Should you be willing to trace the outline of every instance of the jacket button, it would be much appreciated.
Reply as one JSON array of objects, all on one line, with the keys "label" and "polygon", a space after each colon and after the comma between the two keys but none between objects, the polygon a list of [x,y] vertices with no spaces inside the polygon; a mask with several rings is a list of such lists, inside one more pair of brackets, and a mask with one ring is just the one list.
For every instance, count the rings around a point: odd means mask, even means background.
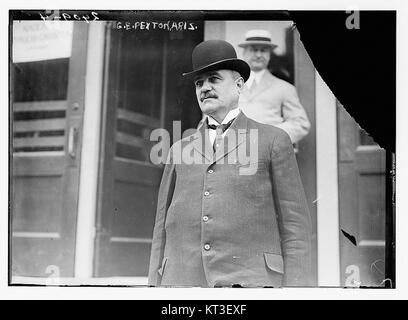
[{"label": "jacket button", "polygon": [[209,244],[205,244],[204,247],[204,249],[207,251],[211,249],[209,248],[211,248]]},{"label": "jacket button", "polygon": [[203,216],[203,218],[202,218],[204,222],[207,222],[209,220],[208,216]]},{"label": "jacket button", "polygon": [[209,172],[207,173],[211,174],[215,171],[212,169],[211,169],[207,171]]},{"label": "jacket button", "polygon": [[204,194],[205,196],[209,196],[210,193],[207,191],[205,191]]}]

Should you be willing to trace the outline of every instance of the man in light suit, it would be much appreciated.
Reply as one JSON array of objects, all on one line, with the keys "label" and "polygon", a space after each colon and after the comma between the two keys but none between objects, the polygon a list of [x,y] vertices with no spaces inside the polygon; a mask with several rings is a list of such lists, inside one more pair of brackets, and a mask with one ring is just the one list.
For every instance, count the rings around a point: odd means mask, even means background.
[{"label": "man in light suit", "polygon": [[272,43],[270,33],[265,30],[251,30],[246,33],[244,42],[238,45],[244,49],[243,56],[245,61],[249,64],[251,71],[250,77],[246,83],[240,98],[240,106],[248,117],[262,123],[273,125],[286,131],[294,144],[299,141],[310,131],[310,123],[304,109],[299,100],[295,87],[291,84],[271,74],[267,68],[271,56],[271,52],[278,46]]},{"label": "man in light suit", "polygon": [[310,286],[311,262],[310,217],[291,141],[288,135],[281,129],[268,125],[261,124],[250,119],[238,108],[238,98],[251,71],[245,61],[237,59],[235,50],[227,41],[209,40],[196,45],[192,55],[193,71],[183,74],[194,81],[197,99],[202,112],[207,115],[206,122],[193,134],[178,141],[171,147],[160,186],[149,268],[149,286],[193,286],[208,287],[231,286],[253,287]]}]

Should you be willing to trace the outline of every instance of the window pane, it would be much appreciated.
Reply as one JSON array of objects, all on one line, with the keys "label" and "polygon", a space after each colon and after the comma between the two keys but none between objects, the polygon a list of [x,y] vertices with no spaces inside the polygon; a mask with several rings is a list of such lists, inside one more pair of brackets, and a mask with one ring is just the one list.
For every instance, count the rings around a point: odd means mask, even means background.
[{"label": "window pane", "polygon": [[160,103],[161,99],[163,51],[164,39],[162,36],[153,35],[149,33],[136,32],[138,33],[127,33],[123,34],[122,46],[120,85],[120,107],[135,112],[156,118],[160,118]]},{"label": "window pane", "polygon": [[13,103],[13,152],[20,154],[36,152],[60,152],[65,150],[67,96],[68,88],[70,59],[72,51],[73,22],[13,21],[12,40],[11,84],[11,95]]},{"label": "window pane", "polygon": [[54,100],[65,100],[67,97],[69,58],[58,59],[20,63],[14,63],[12,76],[13,82],[13,98],[14,102],[47,101]]}]

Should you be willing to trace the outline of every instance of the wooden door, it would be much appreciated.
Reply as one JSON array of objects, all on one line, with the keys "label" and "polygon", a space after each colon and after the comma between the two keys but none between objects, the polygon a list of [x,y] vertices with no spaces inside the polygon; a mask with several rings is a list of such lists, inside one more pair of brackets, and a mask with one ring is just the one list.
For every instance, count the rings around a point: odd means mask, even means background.
[{"label": "wooden door", "polygon": [[384,286],[385,272],[385,236],[386,218],[385,214],[386,202],[386,179],[385,175],[386,163],[386,155],[385,150],[379,147],[358,125],[342,106],[338,104],[338,142],[339,188],[340,240],[341,286]]},{"label": "wooden door", "polygon": [[96,231],[95,276],[147,276],[157,197],[163,166],[151,163],[149,155],[153,143],[149,141],[151,131],[156,128],[166,128],[172,134],[172,120],[181,120],[181,129],[195,128],[200,118],[199,108],[195,105],[195,96],[192,84],[187,85],[181,77],[181,73],[191,69],[191,52],[195,45],[202,40],[202,32],[139,31],[118,29],[109,23],[106,30],[107,38],[102,134],[102,141],[99,173],[98,208]]},{"label": "wooden door", "polygon": [[[11,225],[11,276],[31,276],[48,277],[52,272],[54,276],[73,276],[74,268],[75,238],[78,196],[79,171],[84,100],[86,48],[88,29],[86,22],[66,23],[60,27],[54,25],[55,29],[50,29],[41,21],[30,22],[24,21],[18,23],[12,35],[14,48],[10,79],[11,83],[11,110],[12,116],[11,167],[10,217]],[[63,51],[63,46],[67,46],[69,53]],[[59,55],[59,57],[49,57],[50,53]],[[53,45],[61,46],[57,50]],[[28,44],[23,41],[34,42]]]}]

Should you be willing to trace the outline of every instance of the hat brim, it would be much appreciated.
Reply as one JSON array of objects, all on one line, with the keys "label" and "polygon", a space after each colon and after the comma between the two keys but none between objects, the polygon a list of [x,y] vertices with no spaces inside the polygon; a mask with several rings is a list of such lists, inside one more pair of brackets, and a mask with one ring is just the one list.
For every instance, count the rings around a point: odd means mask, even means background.
[{"label": "hat brim", "polygon": [[235,59],[227,59],[215,62],[211,64],[201,67],[198,69],[190,72],[184,73],[182,75],[189,78],[196,76],[198,74],[209,71],[226,69],[231,70],[238,71],[243,78],[245,82],[248,80],[250,73],[250,68],[248,64],[243,60],[234,58]]},{"label": "hat brim", "polygon": [[277,47],[277,45],[270,42],[262,41],[253,40],[251,41],[247,41],[243,43],[237,45],[240,47],[244,48],[251,45],[260,45],[270,47],[270,49],[273,49]]}]

